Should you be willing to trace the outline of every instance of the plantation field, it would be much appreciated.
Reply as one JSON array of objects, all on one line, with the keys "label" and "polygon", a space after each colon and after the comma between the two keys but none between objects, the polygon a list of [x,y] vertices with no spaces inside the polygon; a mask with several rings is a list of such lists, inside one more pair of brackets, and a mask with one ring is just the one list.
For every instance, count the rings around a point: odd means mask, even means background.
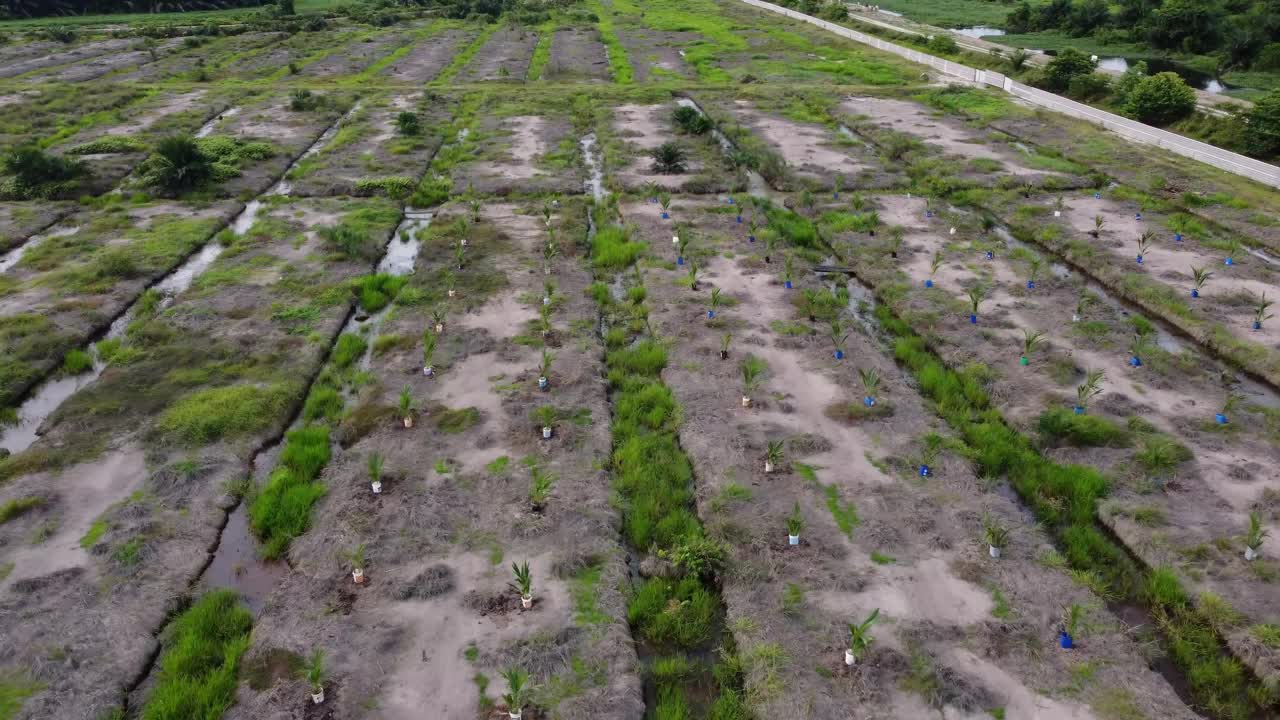
[{"label": "plantation field", "polygon": [[982,90],[948,86],[919,67],[731,0],[591,0],[550,6],[517,3],[497,18],[447,7],[297,6],[300,19],[247,9],[180,16],[222,32],[153,31],[164,17],[74,18],[79,33],[44,32],[51,22],[9,22],[0,100],[0,719],[359,718],[836,718],[1255,719],[1280,711],[1280,474],[1280,336],[1272,304],[1280,290],[1275,191]]}]

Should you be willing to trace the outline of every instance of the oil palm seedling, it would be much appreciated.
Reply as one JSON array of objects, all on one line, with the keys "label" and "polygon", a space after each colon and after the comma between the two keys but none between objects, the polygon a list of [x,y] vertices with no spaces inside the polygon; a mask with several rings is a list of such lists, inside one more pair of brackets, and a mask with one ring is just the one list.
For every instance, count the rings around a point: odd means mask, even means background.
[{"label": "oil palm seedling", "polygon": [[1129,348],[1130,357],[1128,364],[1135,368],[1140,367],[1144,364],[1142,358],[1147,355],[1151,347],[1151,341],[1148,333],[1136,333],[1130,341]]},{"label": "oil palm seedling", "polygon": [[1103,370],[1087,370],[1084,381],[1076,387],[1076,402],[1073,410],[1074,414],[1081,415],[1086,414],[1088,406],[1094,397],[1102,392],[1101,384],[1105,376]]},{"label": "oil palm seedling", "polygon": [[324,685],[328,677],[327,669],[325,664],[324,653],[321,648],[314,648],[310,655],[305,660],[300,670],[300,674],[310,687],[312,703],[317,704],[323,703],[325,698]]},{"label": "oil palm seedling", "polygon": [[363,584],[364,580],[365,556],[365,545],[362,543],[346,553],[347,558],[351,564],[353,581],[357,584]]},{"label": "oil palm seedling", "polygon": [[443,333],[445,327],[446,311],[443,305],[438,305],[432,309],[431,314],[435,332],[437,335]]},{"label": "oil palm seedling", "polygon": [[543,247],[544,269],[544,275],[550,275],[551,273],[555,258],[559,255],[559,247],[557,242],[552,239]]},{"label": "oil palm seedling", "polygon": [[848,623],[849,637],[849,642],[845,652],[844,662],[848,667],[856,664],[857,660],[872,644],[874,639],[870,631],[878,617],[879,609],[875,608],[860,624]]},{"label": "oil palm seedling", "polygon": [[1215,423],[1224,425],[1229,423],[1229,416],[1232,411],[1237,406],[1241,399],[1241,396],[1229,392],[1224,400],[1221,410],[1215,414]]},{"label": "oil palm seedling", "polygon": [[670,219],[671,194],[664,192],[659,195],[659,202],[661,209],[661,215],[662,219]]},{"label": "oil palm seedling", "polygon": [[1099,215],[1094,215],[1094,228],[1088,233],[1095,238],[1099,238],[1102,231],[1104,229],[1105,223],[1103,216]]},{"label": "oil palm seedling", "polygon": [[552,328],[551,318],[552,308],[548,305],[543,305],[538,307],[539,315],[538,324],[541,334],[545,337],[551,334]]},{"label": "oil palm seedling", "polygon": [[468,205],[470,212],[470,216],[472,224],[477,224],[480,222],[482,209],[482,203],[480,199],[474,197],[468,200]]},{"label": "oil palm seedling", "polygon": [[980,217],[980,226],[981,232],[985,235],[990,233],[997,225],[997,221],[991,216],[985,214]]},{"label": "oil palm seedling", "polygon": [[779,467],[783,460],[784,456],[784,445],[783,441],[768,441],[767,446],[764,468],[765,474],[771,474]]},{"label": "oil palm seedling", "polygon": [[1073,313],[1072,322],[1079,322],[1081,318],[1084,314],[1088,307],[1095,303],[1098,298],[1094,295],[1086,291],[1080,295]]},{"label": "oil palm seedling", "polygon": [[877,211],[873,210],[863,215],[863,225],[866,229],[866,231],[870,237],[876,237],[877,228],[881,225],[881,220]]},{"label": "oil palm seedling", "polygon": [[833,180],[833,199],[838,200],[841,192],[844,180],[843,175],[837,174]]},{"label": "oil palm seedling", "polygon": [[444,274],[444,283],[448,298],[454,298],[456,294],[456,276],[454,272],[449,271]]},{"label": "oil palm seedling", "polygon": [[1084,609],[1081,605],[1074,603],[1064,609],[1062,614],[1063,618],[1059,633],[1059,644],[1062,649],[1074,649],[1074,642],[1078,638],[1084,616]]},{"label": "oil palm seedling", "polygon": [[971,312],[969,316],[969,320],[971,324],[977,324],[977,317],[981,302],[986,298],[986,291],[984,287],[980,285],[967,290],[966,294],[969,300]]},{"label": "oil palm seedling", "polygon": [[764,236],[765,252],[764,259],[766,264],[771,264],[771,258],[777,242],[777,237],[773,232],[769,232]]},{"label": "oil palm seedling", "polygon": [[556,285],[555,281],[549,279],[544,281],[544,293],[542,301],[542,305],[550,305],[554,296]]},{"label": "oil palm seedling", "polygon": [[686,280],[690,289],[695,292],[699,290],[699,266],[695,263],[691,263],[686,276]]},{"label": "oil palm seedling", "polygon": [[1235,263],[1235,258],[1239,255],[1243,248],[1241,242],[1236,238],[1232,237],[1227,242],[1226,255],[1224,259],[1224,265],[1232,267]]},{"label": "oil palm seedling", "polygon": [[890,239],[889,246],[891,257],[895,259],[899,257],[899,253],[904,241],[905,229],[901,226],[895,225],[890,230]]},{"label": "oil palm seedling", "polygon": [[1254,319],[1252,325],[1252,329],[1257,331],[1262,329],[1262,324],[1267,320],[1274,316],[1266,311],[1276,302],[1267,300],[1265,292],[1257,300],[1254,309]]},{"label": "oil palm seedling", "polygon": [[721,360],[727,360],[729,356],[729,350],[732,339],[732,335],[729,333],[724,333],[720,339],[720,356]]},{"label": "oil palm seedling", "polygon": [[800,301],[802,311],[807,317],[810,322],[816,322],[816,311],[820,298],[820,291],[814,288],[805,288],[801,290]]},{"label": "oil palm seedling", "polygon": [[748,240],[753,243],[756,241],[759,229],[758,221],[755,219],[754,215],[749,219],[748,226],[749,231],[748,236]]},{"label": "oil palm seedling", "polygon": [[554,212],[554,208],[550,202],[551,201],[544,201],[541,210],[544,220],[544,225],[549,228],[551,227],[551,223]]},{"label": "oil palm seedling", "polygon": [[686,252],[691,241],[687,233],[682,233],[677,235],[673,236],[674,243],[677,247],[677,265],[684,265]]},{"label": "oil palm seedling", "polygon": [[456,269],[460,271],[464,269],[466,260],[466,246],[464,243],[460,243],[454,247],[454,257],[456,265]]},{"label": "oil palm seedling", "polygon": [[848,201],[850,209],[859,214],[869,206],[868,200],[860,193],[854,193],[849,196]]},{"label": "oil palm seedling", "polygon": [[509,720],[521,720],[523,708],[529,695],[528,675],[524,670],[517,668],[511,668],[502,672],[502,676],[507,683],[508,691],[502,695],[502,700],[506,704]]},{"label": "oil palm seedling", "polygon": [[433,377],[435,373],[433,362],[433,358],[438,342],[438,336],[429,329],[424,332],[423,339],[423,375],[429,377]]},{"label": "oil palm seedling", "polygon": [[512,562],[512,568],[514,581],[511,585],[512,589],[517,591],[521,599],[523,609],[530,609],[532,605],[533,601],[530,570],[527,562],[519,564]]},{"label": "oil palm seedling", "polygon": [[406,384],[401,390],[398,397],[398,406],[399,414],[402,419],[403,426],[407,429],[413,427],[414,420],[413,415],[415,409],[415,404],[410,387]]},{"label": "oil palm seedling", "polygon": [[1142,264],[1152,245],[1155,237],[1155,232],[1151,230],[1144,230],[1136,241],[1137,254],[1136,255],[1136,263]]},{"label": "oil palm seedling", "polygon": [[790,546],[795,546],[799,545],[800,539],[800,535],[804,525],[804,521],[798,501],[794,505],[792,513],[787,519],[788,541]]},{"label": "oil palm seedling", "polygon": [[542,512],[548,500],[556,479],[555,476],[536,466],[531,469],[531,479],[529,493],[530,506],[534,512]]},{"label": "oil palm seedling", "polygon": [[1040,279],[1040,273],[1044,268],[1044,261],[1039,258],[1033,258],[1027,262],[1027,290],[1036,290],[1036,281]]},{"label": "oil palm seedling", "polygon": [[1247,561],[1251,561],[1259,557],[1261,545],[1269,535],[1269,530],[1262,527],[1262,519],[1258,512],[1251,510],[1244,540],[1245,544],[1245,551],[1244,556]]},{"label": "oil palm seedling", "polygon": [[644,194],[649,200],[649,202],[656,204],[658,201],[659,187],[657,183],[652,181],[647,181],[644,185]]},{"label": "oil palm seedling", "polygon": [[877,371],[873,368],[860,368],[858,371],[860,381],[863,387],[864,393],[864,406],[869,408],[876,406],[879,391],[881,383],[881,379]]},{"label": "oil palm seedling", "polygon": [[549,380],[552,364],[556,356],[548,350],[544,348],[541,354],[541,360],[540,360],[538,384],[539,389],[545,391],[549,389]]},{"label": "oil palm seedling", "polygon": [[1043,345],[1047,335],[1042,331],[1032,331],[1024,328],[1023,333],[1023,347],[1022,354],[1020,358],[1020,364],[1026,367],[1029,363],[1030,357],[1035,350]]},{"label": "oil palm seedling", "polygon": [[1175,242],[1183,242],[1184,239],[1183,234],[1188,228],[1187,218],[1182,215],[1176,215],[1169,219],[1168,225],[1174,232],[1174,236]]},{"label": "oil palm seedling", "polygon": [[674,142],[665,142],[654,149],[651,153],[653,160],[653,168],[655,172],[662,174],[679,174],[685,172],[686,166],[686,159],[684,150],[680,145]]},{"label": "oil palm seedling", "polygon": [[743,395],[741,401],[742,407],[749,407],[752,401],[751,397],[754,393],[761,386],[766,365],[764,361],[753,355],[748,355],[741,364],[741,373],[743,381]]},{"label": "oil palm seedling", "polygon": [[374,452],[368,456],[367,463],[372,492],[375,494],[380,494],[382,490],[382,481],[384,460],[380,453]]},{"label": "oil palm seedling", "polygon": [[196,139],[187,135],[179,135],[164,138],[157,143],[152,154],[144,164],[142,175],[147,185],[172,193],[176,193],[192,189],[204,183],[214,176],[215,169],[212,160],[204,151]]},{"label": "oil palm seedling", "polygon": [[1203,267],[1198,268],[1194,266],[1190,266],[1193,282],[1193,287],[1190,292],[1191,298],[1199,298],[1201,291],[1206,283],[1214,274]]},{"label": "oil palm seedling", "polygon": [[541,405],[534,410],[534,418],[537,426],[541,428],[542,437],[545,439],[550,439],[553,433],[553,429],[558,417],[557,412],[553,406],[549,405]]},{"label": "oil palm seedling", "polygon": [[798,201],[798,205],[805,211],[805,215],[812,217],[814,209],[816,205],[816,198],[810,190],[806,189],[801,192]]},{"label": "oil palm seedling", "polygon": [[987,545],[990,558],[999,559],[1002,555],[1003,550],[1007,547],[1009,539],[1009,530],[1001,525],[995,519],[985,514],[982,520],[984,541]]},{"label": "oil palm seedling", "polygon": [[716,315],[716,311],[721,303],[721,288],[713,288],[710,295],[710,307],[707,312],[707,320],[714,319]]},{"label": "oil palm seedling", "polygon": [[829,333],[829,337],[833,344],[833,355],[836,360],[842,360],[845,355],[845,348],[849,332],[842,324],[839,320],[832,320]]},{"label": "oil palm seedling", "polygon": [[1055,199],[1054,204],[1054,217],[1061,217],[1062,212],[1065,208],[1065,200],[1060,196]]},{"label": "oil palm seedling", "polygon": [[942,267],[942,253],[938,252],[933,254],[933,260],[929,262],[929,277],[925,278],[924,285],[925,287],[929,288],[933,287],[933,279],[938,276],[938,272]]},{"label": "oil palm seedling", "polygon": [[784,281],[784,285],[785,289],[792,289],[793,285],[792,281],[793,277],[793,257],[789,252],[784,258],[784,268],[782,276]]}]

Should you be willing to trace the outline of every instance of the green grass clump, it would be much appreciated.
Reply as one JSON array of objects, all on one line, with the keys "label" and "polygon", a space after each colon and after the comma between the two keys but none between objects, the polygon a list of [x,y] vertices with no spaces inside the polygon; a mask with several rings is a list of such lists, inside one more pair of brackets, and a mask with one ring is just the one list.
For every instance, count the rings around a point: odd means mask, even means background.
[{"label": "green grass clump", "polygon": [[639,377],[655,377],[667,365],[667,350],[659,343],[653,340],[644,340],[632,347],[608,353],[606,358],[609,380],[616,387],[621,387],[628,381]]},{"label": "green grass clump", "polygon": [[108,526],[105,520],[97,520],[92,523],[90,528],[80,540],[79,543],[81,547],[87,550],[95,545],[107,531]]},{"label": "green grass clump", "polygon": [[366,311],[372,313],[383,309],[396,297],[407,281],[407,277],[391,275],[384,272],[360,278],[357,293],[361,307]]},{"label": "green grass clump", "polygon": [[711,639],[718,612],[718,600],[713,593],[695,578],[687,578],[678,581],[656,578],[648,580],[637,589],[628,606],[628,621],[649,641],[663,645],[685,648],[694,648]]},{"label": "green grass clump", "polygon": [[0,719],[8,720],[16,715],[27,698],[43,689],[44,685],[29,678],[26,673],[7,671],[0,674]]},{"label": "green grass clump", "polygon": [[263,543],[263,556],[269,559],[278,558],[284,553],[292,539],[302,534],[308,528],[311,505],[326,493],[325,487],[316,480],[330,457],[329,429],[324,426],[312,426],[289,432],[277,466],[263,489],[252,501],[249,511],[252,526]]},{"label": "green grass clump", "polygon": [[1092,415],[1077,415],[1071,410],[1063,408],[1054,408],[1043,412],[1038,421],[1038,429],[1043,443],[1056,445],[1064,443],[1075,446],[1094,447],[1128,447],[1132,442],[1131,434],[1127,430],[1104,418]]},{"label": "green grass clump", "polygon": [[180,398],[162,413],[157,427],[165,435],[187,445],[202,444],[246,435],[263,430],[271,424],[285,408],[289,392],[287,387],[278,384],[265,387],[243,384],[201,390]]},{"label": "green grass clump", "polygon": [[17,498],[9,501],[0,506],[0,524],[7,522],[43,505],[44,498],[37,496],[27,496],[29,497]]},{"label": "green grass clump", "polygon": [[631,241],[629,234],[623,227],[609,226],[598,231],[592,242],[592,260],[594,267],[600,270],[615,271],[623,269],[631,265],[644,253],[645,247],[644,243]]},{"label": "green grass clump", "polygon": [[338,339],[331,354],[331,360],[337,368],[348,368],[358,359],[363,356],[367,348],[367,343],[361,336],[350,333],[344,333]]},{"label": "green grass clump", "polygon": [[93,365],[93,361],[92,357],[88,352],[78,349],[73,349],[66,353],[63,360],[62,373],[69,375],[78,375],[92,369]]},{"label": "green grass clump", "polygon": [[303,414],[304,420],[309,422],[319,420],[335,420],[339,418],[344,408],[344,400],[336,388],[317,384],[309,395],[304,406]]},{"label": "green grass clump", "polygon": [[219,718],[234,700],[238,681],[239,659],[249,646],[253,620],[251,612],[241,603],[238,593],[228,590],[214,590],[206,594],[173,621],[162,638],[162,650],[155,686],[142,709],[141,720],[182,720]]},{"label": "green grass clump", "polygon": [[477,408],[471,407],[456,409],[445,408],[434,413],[436,427],[444,433],[453,434],[461,433],[477,425],[480,421],[480,414]]}]

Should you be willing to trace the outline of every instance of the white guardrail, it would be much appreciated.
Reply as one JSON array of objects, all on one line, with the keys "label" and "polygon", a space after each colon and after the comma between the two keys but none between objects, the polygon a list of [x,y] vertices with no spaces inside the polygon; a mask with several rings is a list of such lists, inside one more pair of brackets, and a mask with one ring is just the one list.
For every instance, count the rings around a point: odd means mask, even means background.
[{"label": "white guardrail", "polygon": [[969,82],[997,87],[1030,103],[1100,125],[1134,142],[1156,146],[1229,172],[1275,187],[1280,187],[1280,168],[1257,160],[1119,116],[1015,81],[995,71],[976,69],[940,58],[870,35],[761,0],[742,0],[744,3],[814,25],[833,33]]}]

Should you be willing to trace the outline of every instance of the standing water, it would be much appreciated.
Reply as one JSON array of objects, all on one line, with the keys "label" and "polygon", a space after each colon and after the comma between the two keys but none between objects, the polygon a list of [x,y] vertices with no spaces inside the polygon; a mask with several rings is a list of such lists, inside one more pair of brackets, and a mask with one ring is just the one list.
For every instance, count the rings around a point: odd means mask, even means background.
[{"label": "standing water", "polygon": [[237,115],[240,111],[240,107],[231,107],[208,121],[197,130],[195,134],[195,138],[203,138],[208,137],[221,122],[226,119]]},{"label": "standing water", "polygon": [[40,234],[32,235],[23,243],[11,250],[0,259],[0,272],[4,272],[16,265],[26,251],[43,240],[51,238],[57,238],[69,236],[78,232],[79,226],[68,226],[59,228]]},{"label": "standing water", "polygon": [[[99,354],[95,342],[91,341],[85,350],[92,356],[92,368],[76,376],[55,378],[39,384],[18,409],[18,422],[0,431],[0,447],[14,453],[27,449],[39,437],[41,425],[67,398],[99,377],[106,367]],[[159,309],[167,308],[178,295],[186,290],[224,251],[225,247],[215,236],[177,268],[151,287],[162,295]],[[358,102],[351,110],[332,125],[296,160],[285,170],[285,176],[304,159],[318,152],[336,133],[343,121],[359,108]],[[231,224],[231,231],[241,236],[251,228],[262,203],[258,198],[248,203]],[[137,300],[112,322],[105,336],[109,340],[120,339],[137,313],[139,305]],[[205,124],[201,131],[206,136],[219,121],[238,112],[238,108],[231,108]],[[271,195],[287,195],[292,189],[283,176],[266,194]],[[18,254],[11,262],[16,263],[22,252],[38,238],[34,237],[8,255],[0,263],[10,261],[10,255]],[[50,233],[44,237],[66,236],[76,232],[79,228],[68,228]]]}]

